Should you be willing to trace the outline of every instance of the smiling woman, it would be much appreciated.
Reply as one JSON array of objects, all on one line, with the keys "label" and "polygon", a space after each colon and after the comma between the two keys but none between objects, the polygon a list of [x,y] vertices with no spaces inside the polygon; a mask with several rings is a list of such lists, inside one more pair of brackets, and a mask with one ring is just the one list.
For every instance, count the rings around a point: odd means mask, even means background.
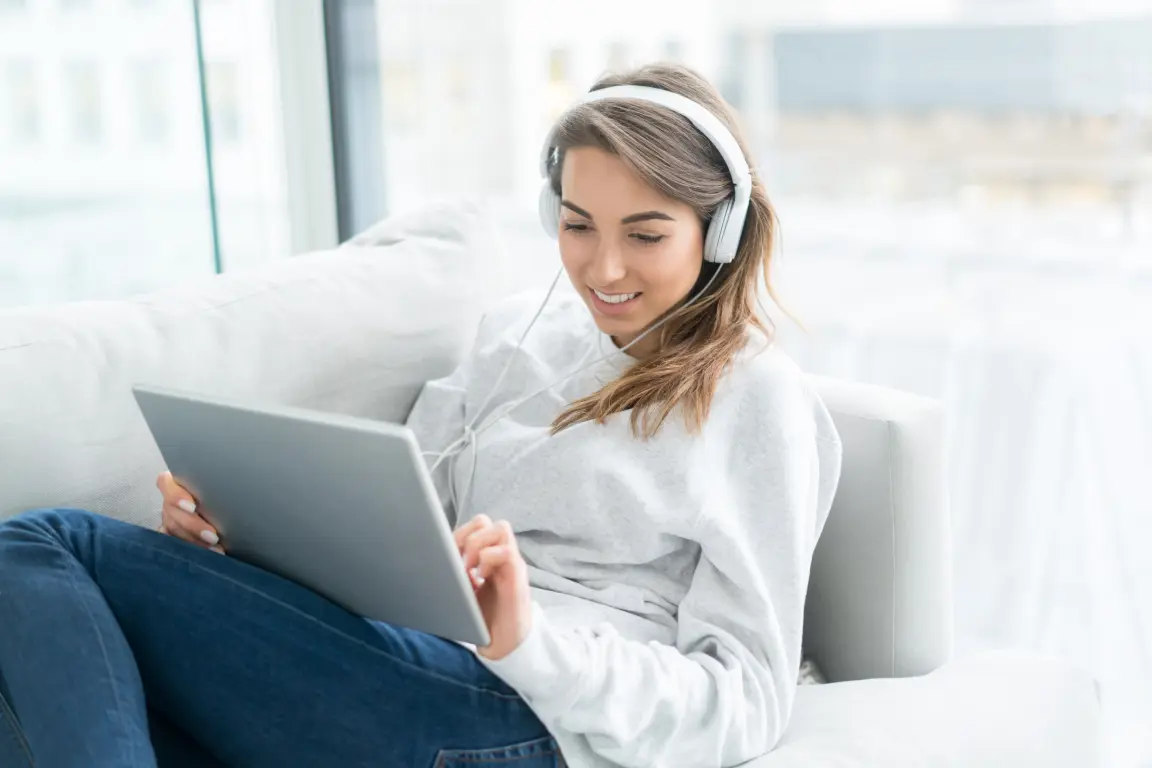
[{"label": "smiling woman", "polygon": [[[153,766],[149,704],[227,764],[484,765],[520,768],[739,765],[774,748],[789,724],[801,658],[804,603],[815,544],[828,517],[840,474],[841,446],[834,422],[813,384],[784,352],[763,343],[770,334],[753,311],[771,253],[772,209],[730,127],[729,109],[703,77],[682,67],[648,66],[620,79],[632,85],[586,95],[547,141],[540,216],[559,240],[564,264],[578,292],[529,309],[519,296],[488,308],[471,350],[448,376],[426,382],[405,421],[429,462],[422,483],[439,497],[471,585],[491,643],[477,648],[385,621],[367,621],[303,586],[253,565],[196,518],[212,502],[164,480],[167,536],[74,508],[31,511],[0,525],[0,627],[0,705],[0,725],[17,738],[0,740],[0,764]],[[165,663],[175,638],[196,649],[196,665]],[[82,690],[68,719],[55,716],[63,690]],[[107,652],[79,655],[81,645]]]},{"label": "smiling woman", "polygon": [[[663,105],[632,97],[586,101],[563,114],[552,133],[546,179],[561,208],[557,225],[562,261],[572,284],[590,310],[598,327],[639,361],[627,373],[598,392],[572,403],[555,421],[555,430],[589,420],[601,423],[612,414],[630,410],[633,430],[650,437],[679,406],[688,427],[697,430],[708,416],[710,402],[721,375],[744,346],[751,328],[772,335],[755,311],[762,282],[774,298],[769,275],[777,219],[757,174],[739,170],[749,154],[728,108],[708,82],[687,68],[655,65],[624,75],[606,76],[592,88],[592,93],[616,86],[641,86],[673,93],[705,108],[722,140],[708,137],[696,120]],[[749,189],[747,214],[731,260],[707,258],[710,239],[721,241],[729,203],[746,182]],[[658,321],[660,331],[638,338]],[[708,229],[721,218],[719,235]]]}]

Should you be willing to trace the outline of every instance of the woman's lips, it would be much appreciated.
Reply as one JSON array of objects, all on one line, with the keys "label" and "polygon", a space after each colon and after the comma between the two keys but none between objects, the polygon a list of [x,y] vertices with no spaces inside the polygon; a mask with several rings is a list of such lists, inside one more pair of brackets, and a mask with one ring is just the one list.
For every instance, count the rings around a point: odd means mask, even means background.
[{"label": "woman's lips", "polygon": [[609,302],[602,300],[595,290],[589,288],[588,291],[592,299],[593,304],[597,311],[606,315],[621,315],[630,312],[635,305],[639,298],[643,295],[642,292],[637,292],[634,297],[622,302]]}]

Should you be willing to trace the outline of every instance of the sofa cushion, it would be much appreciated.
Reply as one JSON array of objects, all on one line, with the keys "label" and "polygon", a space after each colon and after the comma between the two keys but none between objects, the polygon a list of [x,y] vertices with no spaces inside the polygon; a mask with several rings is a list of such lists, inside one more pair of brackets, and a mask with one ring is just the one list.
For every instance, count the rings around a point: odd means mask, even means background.
[{"label": "sofa cushion", "polygon": [[166,289],[130,300],[0,310],[0,519],[37,506],[77,506],[149,526],[159,523],[159,495],[153,483],[164,464],[131,395],[131,385],[141,383],[268,403],[285,404],[389,420],[403,420],[425,379],[447,374],[471,342],[485,296],[490,262],[501,260],[498,237],[481,210],[468,204],[443,204],[392,218],[339,248],[295,257]]},{"label": "sofa cushion", "polygon": [[920,768],[924,766],[1087,768],[1100,765],[1100,711],[1094,681],[1085,671],[1060,660],[1020,652],[998,651],[970,655],[950,662],[933,672],[919,677],[865,680],[799,688],[787,730],[776,750],[747,764],[742,768]]}]

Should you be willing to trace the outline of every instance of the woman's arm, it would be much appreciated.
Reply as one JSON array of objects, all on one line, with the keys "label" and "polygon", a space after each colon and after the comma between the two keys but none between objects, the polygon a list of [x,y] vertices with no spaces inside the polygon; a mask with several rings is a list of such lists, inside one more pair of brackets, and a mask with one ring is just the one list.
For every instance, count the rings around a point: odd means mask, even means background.
[{"label": "woman's arm", "polygon": [[710,490],[694,531],[702,552],[689,589],[679,608],[677,646],[629,641],[607,626],[569,630],[552,626],[537,606],[526,639],[505,658],[486,663],[524,696],[546,725],[585,735],[594,752],[618,764],[629,766],[667,766],[736,765],[774,748],[791,714],[801,650],[803,611],[812,553],[831,504],[839,473],[840,444],[829,419],[812,393],[771,387],[743,402],[729,402],[715,411],[709,427],[723,461],[705,469]]}]

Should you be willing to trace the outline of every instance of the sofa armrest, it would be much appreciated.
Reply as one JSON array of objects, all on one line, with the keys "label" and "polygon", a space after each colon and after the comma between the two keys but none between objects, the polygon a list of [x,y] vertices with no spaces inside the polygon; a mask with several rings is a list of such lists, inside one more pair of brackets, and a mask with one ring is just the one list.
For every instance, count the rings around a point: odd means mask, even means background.
[{"label": "sofa armrest", "polygon": [[953,630],[951,546],[945,472],[942,408],[933,400],[890,389],[817,376],[810,377],[833,417],[843,443],[843,468],[837,495],[814,556],[805,617],[805,652],[813,656],[830,681],[921,675],[936,668],[951,658]]}]

